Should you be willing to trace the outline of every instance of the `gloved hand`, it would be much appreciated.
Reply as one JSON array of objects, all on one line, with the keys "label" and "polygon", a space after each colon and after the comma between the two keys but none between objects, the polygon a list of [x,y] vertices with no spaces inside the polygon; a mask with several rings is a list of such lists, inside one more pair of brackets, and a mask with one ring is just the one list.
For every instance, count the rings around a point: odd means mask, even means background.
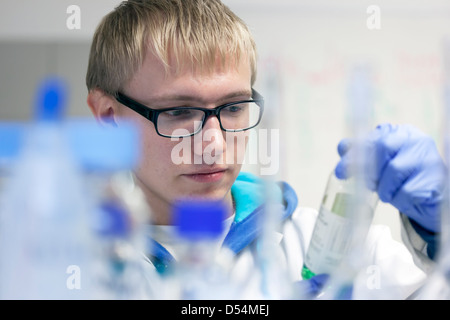
[{"label": "gloved hand", "polygon": [[[446,168],[434,142],[431,138],[410,125],[397,125],[383,124],[370,132],[361,145],[365,156],[374,161],[370,169],[365,170],[365,179],[367,187],[373,191],[377,191],[381,201],[389,203],[427,230],[437,233],[440,229],[440,206],[443,199],[445,184]],[[352,156],[351,140],[345,139],[338,144],[338,152],[341,158],[335,169],[336,176],[341,179],[351,176]]]}]

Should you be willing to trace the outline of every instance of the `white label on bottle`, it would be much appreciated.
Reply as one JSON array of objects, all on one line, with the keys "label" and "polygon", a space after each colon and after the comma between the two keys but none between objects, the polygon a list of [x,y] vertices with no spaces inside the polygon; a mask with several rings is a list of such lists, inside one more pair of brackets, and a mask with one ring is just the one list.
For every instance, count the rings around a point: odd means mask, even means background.
[{"label": "white label on bottle", "polygon": [[329,273],[339,265],[348,248],[350,240],[350,234],[348,226],[348,219],[347,219],[334,213],[321,206],[317,222],[316,223],[306,257],[305,265],[313,272],[316,274],[325,273]]}]

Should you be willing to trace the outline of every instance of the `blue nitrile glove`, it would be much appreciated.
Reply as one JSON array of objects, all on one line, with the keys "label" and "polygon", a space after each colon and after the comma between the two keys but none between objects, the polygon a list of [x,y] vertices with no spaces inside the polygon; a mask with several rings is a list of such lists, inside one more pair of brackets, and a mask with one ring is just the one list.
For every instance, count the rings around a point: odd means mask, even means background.
[{"label": "blue nitrile glove", "polygon": [[[438,232],[440,228],[440,206],[444,193],[446,168],[434,142],[431,138],[410,125],[397,125],[383,124],[370,132],[362,144],[366,157],[374,161],[372,168],[365,171],[365,178],[367,186],[370,190],[378,192],[380,200],[391,204],[404,214],[424,228],[432,232]],[[350,139],[343,139],[338,146],[338,152],[341,158],[335,169],[336,177],[341,178],[347,178],[351,173],[349,169],[351,165],[352,151]]]},{"label": "blue nitrile glove", "polygon": [[314,299],[322,292],[325,285],[329,279],[329,274],[319,274],[314,276],[307,280],[302,280],[295,283],[296,289],[300,298],[305,299]]}]

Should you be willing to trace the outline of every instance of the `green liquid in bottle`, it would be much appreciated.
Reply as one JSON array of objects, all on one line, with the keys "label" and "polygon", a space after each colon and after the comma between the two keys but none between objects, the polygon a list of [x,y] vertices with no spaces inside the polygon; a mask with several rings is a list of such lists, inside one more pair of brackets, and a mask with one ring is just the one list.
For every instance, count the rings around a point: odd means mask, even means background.
[{"label": "green liquid in bottle", "polygon": [[315,273],[313,272],[304,264],[302,270],[301,274],[303,279],[306,280],[307,280],[313,277],[314,275],[315,277]]}]

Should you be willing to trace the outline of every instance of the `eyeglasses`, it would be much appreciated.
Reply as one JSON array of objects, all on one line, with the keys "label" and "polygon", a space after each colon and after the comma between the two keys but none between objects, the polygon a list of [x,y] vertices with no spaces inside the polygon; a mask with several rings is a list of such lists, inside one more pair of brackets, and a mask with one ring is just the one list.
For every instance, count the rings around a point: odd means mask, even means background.
[{"label": "eyeglasses", "polygon": [[178,107],[159,109],[153,109],[133,100],[120,92],[116,94],[116,100],[151,121],[154,125],[158,135],[169,138],[180,138],[192,136],[201,131],[205,124],[209,116],[216,116],[219,121],[221,130],[228,132],[238,132],[248,130],[257,126],[261,119],[264,107],[264,99],[256,90],[252,89],[252,99],[228,103],[224,104],[212,109],[193,107]]}]

